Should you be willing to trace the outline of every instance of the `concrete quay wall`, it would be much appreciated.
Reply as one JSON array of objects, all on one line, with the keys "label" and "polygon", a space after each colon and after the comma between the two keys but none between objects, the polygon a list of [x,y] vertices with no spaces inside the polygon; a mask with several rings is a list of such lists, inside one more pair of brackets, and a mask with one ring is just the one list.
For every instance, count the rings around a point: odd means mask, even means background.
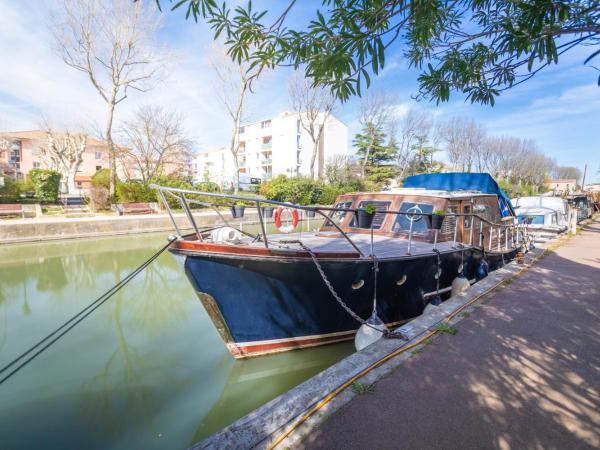
[{"label": "concrete quay wall", "polygon": [[[154,214],[156,215],[102,216],[78,218],[68,218],[18,219],[0,221],[0,244],[4,244],[92,237],[155,232],[175,232],[171,219],[165,214]],[[215,212],[208,211],[194,214],[194,218],[198,227],[202,228],[223,222]],[[184,214],[175,214],[175,220],[182,231],[190,232],[192,227]],[[247,212],[242,220],[244,225],[257,223],[258,219],[256,212]],[[229,212],[223,212],[224,217],[233,225],[237,225],[241,221],[231,219]]]}]

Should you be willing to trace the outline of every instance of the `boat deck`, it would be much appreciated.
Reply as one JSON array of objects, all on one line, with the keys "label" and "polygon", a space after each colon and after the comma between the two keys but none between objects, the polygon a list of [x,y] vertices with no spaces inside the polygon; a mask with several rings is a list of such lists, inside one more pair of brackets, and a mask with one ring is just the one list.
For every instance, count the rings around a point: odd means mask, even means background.
[{"label": "boat deck", "polygon": [[[269,247],[273,248],[284,249],[288,248],[296,250],[300,247],[296,244],[281,243],[281,241],[299,240],[314,252],[335,253],[357,253],[347,240],[338,234],[298,233],[278,234],[268,236]],[[380,258],[396,257],[406,255],[408,251],[408,242],[407,238],[374,235],[373,240],[373,249],[376,256]],[[347,235],[364,255],[371,255],[371,236],[366,234],[358,233]],[[412,240],[410,254],[414,255],[431,253],[433,249],[433,243]],[[441,252],[454,251],[453,242],[443,242],[437,244],[437,249]],[[242,240],[251,246],[265,247],[262,242],[251,243],[250,238]]]}]

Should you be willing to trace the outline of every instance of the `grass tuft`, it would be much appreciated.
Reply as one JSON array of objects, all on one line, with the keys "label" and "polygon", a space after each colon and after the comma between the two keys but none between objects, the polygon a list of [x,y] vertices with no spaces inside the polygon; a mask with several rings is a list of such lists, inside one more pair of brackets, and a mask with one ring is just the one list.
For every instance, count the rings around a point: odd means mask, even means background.
[{"label": "grass tuft", "polygon": [[372,384],[368,384],[357,381],[355,381],[351,386],[352,391],[356,394],[360,395],[367,394],[373,394],[374,392],[374,387]]},{"label": "grass tuft", "polygon": [[438,324],[435,328],[435,330],[441,333],[447,333],[453,335],[457,334],[458,333],[458,329],[456,327],[452,326],[445,322],[443,322]]}]

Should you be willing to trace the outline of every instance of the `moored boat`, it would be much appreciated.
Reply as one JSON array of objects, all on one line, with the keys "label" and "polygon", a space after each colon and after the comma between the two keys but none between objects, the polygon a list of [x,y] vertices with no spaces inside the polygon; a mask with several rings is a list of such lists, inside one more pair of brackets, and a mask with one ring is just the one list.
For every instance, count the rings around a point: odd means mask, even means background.
[{"label": "moored boat", "polygon": [[[262,231],[257,235],[243,234],[226,222],[219,230],[197,230],[187,203],[207,203],[187,198],[196,196],[228,198],[232,202],[242,198],[223,194],[205,193],[155,186],[164,195],[173,195],[181,201],[195,232],[185,236],[179,235],[169,250],[182,260],[186,274],[232,355],[240,358],[324,344],[352,338],[363,320],[370,316],[374,307],[379,317],[391,328],[421,314],[429,301],[452,289],[452,281],[463,276],[474,282],[487,268],[494,270],[513,258],[524,246],[526,237],[523,227],[517,223],[510,201],[487,174],[445,174],[456,179],[448,191],[418,186],[420,179],[406,180],[413,187],[384,192],[354,193],[339,196],[333,207],[310,207],[246,197],[242,200],[255,202]],[[261,206],[277,206],[276,220],[281,230],[288,231],[297,224],[297,210],[314,211],[324,219],[317,232],[295,232],[267,235]],[[478,177],[482,189],[459,190],[461,178],[472,183]],[[290,224],[282,224],[282,217],[288,215]],[[371,223],[361,223],[366,212]]]}]

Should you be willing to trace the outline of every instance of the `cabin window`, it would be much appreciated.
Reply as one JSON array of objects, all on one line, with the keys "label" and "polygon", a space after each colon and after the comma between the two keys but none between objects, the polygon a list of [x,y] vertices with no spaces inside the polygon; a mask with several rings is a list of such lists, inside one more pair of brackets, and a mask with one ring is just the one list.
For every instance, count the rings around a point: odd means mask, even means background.
[{"label": "cabin window", "polygon": [[[346,216],[347,212],[345,211],[332,211],[329,215],[332,220],[338,224],[341,224]],[[352,201],[348,201],[344,202],[336,203],[335,208],[345,209],[349,209],[352,205]],[[325,225],[329,225],[331,224],[327,224]]]},{"label": "cabin window", "polygon": [[491,223],[495,223],[499,222],[500,218],[499,212],[497,207],[493,207],[489,205],[485,204],[487,205],[483,205],[485,208],[485,212],[481,215]]},{"label": "cabin window", "polygon": [[[377,211],[387,211],[392,202],[386,201],[376,201],[366,200],[359,203],[358,208],[364,208],[370,205],[374,205]],[[377,229],[381,228],[387,214],[381,212],[377,212],[373,219],[372,228]],[[351,227],[356,227],[356,217],[353,217],[349,225]]]},{"label": "cabin window", "polygon": [[445,218],[441,231],[442,234],[449,234],[454,233],[457,218],[456,215],[459,211],[457,206],[451,206],[447,208],[448,214]]},{"label": "cabin window", "polygon": [[472,217],[468,215],[471,214],[471,205],[464,205],[463,208],[463,214],[465,214],[464,219],[464,228],[466,229],[471,229]]},{"label": "cabin window", "polygon": [[[413,223],[412,230],[417,233],[424,233],[428,231],[429,227],[428,221],[425,216],[417,215],[416,214],[431,214],[433,211],[433,205],[423,203],[403,202],[400,207],[399,212],[408,214],[398,214],[392,227],[392,231],[397,232],[410,230],[411,218]],[[415,214],[411,216],[411,213]]]}]

